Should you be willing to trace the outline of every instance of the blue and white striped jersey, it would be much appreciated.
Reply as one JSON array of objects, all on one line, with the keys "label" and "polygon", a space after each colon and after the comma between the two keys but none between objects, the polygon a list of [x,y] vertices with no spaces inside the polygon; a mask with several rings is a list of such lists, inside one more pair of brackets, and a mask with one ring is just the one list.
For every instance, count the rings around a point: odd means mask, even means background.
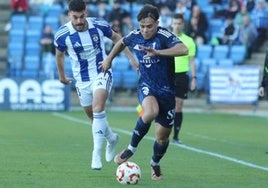
[{"label": "blue and white striped jersey", "polygon": [[69,22],[59,28],[55,35],[54,44],[57,49],[62,52],[67,51],[72,65],[73,76],[77,82],[86,82],[92,80],[97,77],[98,74],[102,72],[102,70],[98,68],[98,63],[102,61],[107,56],[105,50],[104,42],[103,38],[106,37],[110,38],[112,35],[112,30],[108,22],[103,19],[95,18],[87,18],[88,26],[88,30],[81,32],[76,31],[73,27],[71,22]]},{"label": "blue and white striped jersey", "polygon": [[159,50],[166,49],[171,47],[181,42],[174,34],[170,32],[166,29],[158,26],[158,30],[156,34],[153,38],[146,40],[143,37],[139,29],[133,31],[123,38],[124,44],[129,47],[132,48],[137,57],[139,62],[140,78],[140,82],[147,85],[157,93],[160,95],[169,94],[174,94],[174,79],[175,81],[174,74],[174,57],[160,56],[155,56],[147,58],[143,58],[147,52],[139,48],[140,45],[148,47]]}]

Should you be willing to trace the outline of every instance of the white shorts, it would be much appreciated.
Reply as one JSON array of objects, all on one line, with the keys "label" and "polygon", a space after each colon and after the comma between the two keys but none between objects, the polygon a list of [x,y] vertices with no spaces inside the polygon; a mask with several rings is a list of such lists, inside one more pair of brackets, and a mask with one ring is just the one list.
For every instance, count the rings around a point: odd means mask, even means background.
[{"label": "white shorts", "polygon": [[103,73],[98,74],[97,78],[94,80],[86,82],[76,83],[76,88],[77,92],[80,102],[81,106],[84,107],[91,106],[92,104],[94,93],[97,89],[102,89],[106,90],[109,95],[112,87],[113,80],[110,72],[107,72],[105,76],[105,78]]}]

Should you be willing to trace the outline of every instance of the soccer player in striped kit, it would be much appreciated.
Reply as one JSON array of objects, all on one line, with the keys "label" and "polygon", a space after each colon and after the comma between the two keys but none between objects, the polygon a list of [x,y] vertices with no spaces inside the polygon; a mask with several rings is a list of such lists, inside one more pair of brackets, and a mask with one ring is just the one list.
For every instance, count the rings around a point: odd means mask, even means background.
[{"label": "soccer player in striped kit", "polygon": [[[76,82],[75,84],[80,103],[86,114],[92,122],[93,147],[91,167],[93,169],[100,170],[102,167],[101,153],[103,144],[106,138],[107,143],[106,148],[106,161],[109,162],[113,159],[115,152],[115,147],[119,139],[119,136],[111,130],[106,117],[105,106],[106,101],[111,90],[113,80],[111,68],[109,69],[105,75],[99,67],[99,63],[106,58],[105,48],[103,38],[106,37],[111,39],[114,43],[121,39],[121,36],[113,31],[107,21],[97,18],[87,17],[87,10],[86,3],[82,0],[71,0],[68,5],[69,13],[68,13],[70,21],[59,28],[55,35],[54,44],[56,48],[56,59],[60,82],[64,84],[70,84],[73,79],[66,77],[64,69],[65,65],[65,54],[68,53],[71,63],[73,75]],[[130,51],[127,48],[124,52],[128,55],[131,64],[137,67],[137,63]]]}]

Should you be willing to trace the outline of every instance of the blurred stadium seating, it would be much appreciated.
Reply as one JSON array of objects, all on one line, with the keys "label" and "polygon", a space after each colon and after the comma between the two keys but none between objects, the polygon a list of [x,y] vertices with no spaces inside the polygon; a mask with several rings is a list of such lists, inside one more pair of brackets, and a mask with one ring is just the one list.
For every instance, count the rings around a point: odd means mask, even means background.
[{"label": "blurred stadium seating", "polygon": [[[7,46],[7,58],[10,65],[6,75],[18,77],[20,76],[27,77],[45,78],[50,77],[57,78],[57,73],[55,65],[55,56],[50,56],[42,55],[41,48],[39,42],[44,26],[47,24],[51,26],[54,32],[59,28],[59,17],[65,10],[67,8],[56,3],[49,7],[39,6],[35,3],[32,7],[32,14],[28,15],[28,17],[24,15],[13,15],[10,20],[12,26],[9,32],[9,42]],[[198,89],[201,90],[208,88],[207,83],[207,76],[211,66],[226,66],[243,65],[247,55],[247,50],[245,46],[239,45],[228,46],[211,44],[209,43],[197,46],[196,60]],[[129,64],[129,60],[123,54],[114,59],[113,65],[114,79],[114,88],[134,88],[137,83],[137,76]],[[206,15],[209,21],[209,27],[207,32],[208,40],[209,42],[212,37],[219,37],[224,20],[213,17],[215,10],[227,7],[228,0],[224,0],[222,4],[214,5],[209,4],[208,1],[202,0],[196,0],[197,3]],[[143,5],[134,3],[132,7],[127,3],[123,3],[121,7],[130,12],[134,22],[136,25],[136,16],[138,12]],[[255,22],[261,25],[265,28],[268,28],[268,16],[264,16],[255,21]],[[98,6],[90,3],[89,10],[93,12],[98,10]],[[69,60],[66,67],[66,71],[68,75],[72,76]],[[191,12],[188,9],[185,14],[186,20],[189,20]],[[52,74],[48,76],[48,70],[53,69]],[[49,61],[54,66],[47,65]],[[111,5],[107,6],[111,9]]]}]

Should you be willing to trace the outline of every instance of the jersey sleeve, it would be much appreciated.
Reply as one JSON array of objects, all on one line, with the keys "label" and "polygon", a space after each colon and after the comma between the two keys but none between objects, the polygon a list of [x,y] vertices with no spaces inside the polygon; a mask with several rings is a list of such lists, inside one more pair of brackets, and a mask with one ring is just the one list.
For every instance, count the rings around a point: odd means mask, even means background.
[{"label": "jersey sleeve", "polygon": [[164,40],[167,47],[168,48],[175,46],[177,44],[182,43],[182,41],[181,41],[172,33],[166,29],[164,28],[160,28],[158,32],[163,38],[162,39],[163,42]]},{"label": "jersey sleeve", "polygon": [[60,27],[58,31],[56,33],[54,39],[54,44],[55,48],[62,52],[66,51],[67,47],[65,41],[66,38],[69,32],[67,27],[65,26],[61,26],[63,27]]},{"label": "jersey sleeve", "polygon": [[125,46],[131,46],[132,43],[131,42],[133,38],[135,33],[137,33],[137,30],[133,30],[135,31],[132,31],[127,35],[124,37],[123,38],[123,42]]},{"label": "jersey sleeve", "polygon": [[104,35],[105,36],[109,38],[111,38],[113,33],[113,31],[111,27],[108,22],[104,19],[100,18],[94,18],[93,22],[94,26],[102,31]]}]

